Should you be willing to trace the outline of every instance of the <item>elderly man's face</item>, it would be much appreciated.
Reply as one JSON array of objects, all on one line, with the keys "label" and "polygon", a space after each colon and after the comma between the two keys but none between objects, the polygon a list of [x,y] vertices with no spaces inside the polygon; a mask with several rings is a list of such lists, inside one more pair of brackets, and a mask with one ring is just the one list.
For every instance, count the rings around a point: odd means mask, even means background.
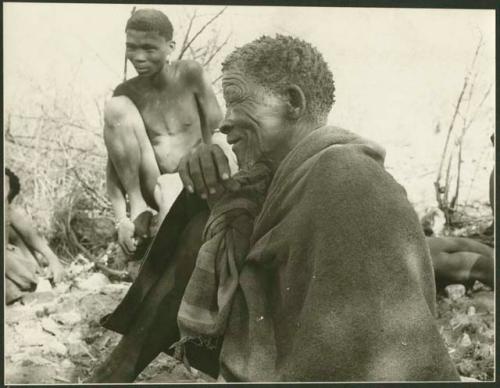
[{"label": "elderly man's face", "polygon": [[274,156],[279,147],[284,145],[287,139],[286,106],[285,102],[277,96],[254,82],[237,69],[223,72],[222,86],[227,109],[225,118],[221,126],[221,132],[227,134],[227,140],[236,155],[240,168],[246,168],[251,166],[256,162],[263,159],[274,160]]}]

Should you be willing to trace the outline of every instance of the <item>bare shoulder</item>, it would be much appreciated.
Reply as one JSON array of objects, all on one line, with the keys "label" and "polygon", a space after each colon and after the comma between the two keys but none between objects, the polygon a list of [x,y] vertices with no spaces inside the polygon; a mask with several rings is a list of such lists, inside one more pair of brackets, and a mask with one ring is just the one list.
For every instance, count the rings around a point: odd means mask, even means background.
[{"label": "bare shoulder", "polygon": [[203,80],[203,73],[204,75],[203,67],[197,62],[193,60],[180,60],[173,63],[176,69],[184,80],[189,83],[201,83]]},{"label": "bare shoulder", "polygon": [[104,118],[107,122],[116,120],[127,116],[132,113],[138,113],[137,107],[135,105],[129,97],[122,95],[112,97],[105,102],[104,111]]}]

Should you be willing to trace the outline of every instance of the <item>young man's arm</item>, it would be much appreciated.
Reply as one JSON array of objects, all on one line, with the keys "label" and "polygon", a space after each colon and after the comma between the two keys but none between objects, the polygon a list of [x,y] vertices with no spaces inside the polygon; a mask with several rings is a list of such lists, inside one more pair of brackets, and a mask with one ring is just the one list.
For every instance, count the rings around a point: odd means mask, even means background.
[{"label": "young man's arm", "polygon": [[201,65],[195,61],[188,60],[183,62],[183,65],[187,82],[194,92],[197,104],[200,120],[203,141],[207,144],[211,144],[211,138],[215,129],[218,128],[222,120],[222,112],[218,103],[210,82],[207,78]]},{"label": "young man's arm", "polygon": [[184,185],[190,193],[196,192],[204,198],[216,193],[217,188],[220,184],[229,189],[235,189],[235,182],[230,180],[231,172],[228,159],[219,145],[212,143],[212,137],[215,128],[218,128],[222,119],[222,113],[214,92],[209,81],[203,71],[201,65],[194,61],[183,61],[183,69],[186,81],[188,87],[192,88],[195,96],[199,114],[203,143],[197,146],[192,152],[192,154],[185,155],[180,164],[179,169],[179,173]]},{"label": "young man's arm", "polygon": [[33,225],[33,222],[29,216],[19,209],[11,208],[10,211],[11,225],[29,248],[43,255],[48,261],[50,270],[52,271],[54,282],[59,282],[64,276],[64,269],[55,253],[50,248],[44,237],[40,235]]}]

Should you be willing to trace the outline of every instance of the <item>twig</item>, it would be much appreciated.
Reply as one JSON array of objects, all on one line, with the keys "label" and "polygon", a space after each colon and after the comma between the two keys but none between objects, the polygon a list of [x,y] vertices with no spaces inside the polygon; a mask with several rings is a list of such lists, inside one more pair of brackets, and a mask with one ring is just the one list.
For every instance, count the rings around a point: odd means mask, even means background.
[{"label": "twig", "polygon": [[443,151],[440,162],[438,170],[438,175],[436,180],[439,184],[441,178],[442,170],[445,157],[447,151],[451,134],[453,130],[456,118],[459,112],[460,106],[461,105],[465,90],[466,90],[469,78],[465,77],[461,92],[460,92],[452,119],[448,128],[448,130]]},{"label": "twig", "polygon": [[126,271],[121,271],[112,269],[97,261],[95,263],[95,267],[105,274],[106,276],[111,277],[117,278],[119,280],[126,280],[130,279],[130,274]]},{"label": "twig", "polygon": [[453,209],[455,208],[455,205],[457,201],[459,193],[460,179],[461,172],[462,158],[462,146],[463,144],[461,140],[459,145],[458,160],[457,175],[456,182],[456,186],[455,193],[450,203],[450,208]]},{"label": "twig", "polygon": [[220,51],[222,48],[226,46],[229,41],[231,34],[229,34],[226,38],[224,42],[217,47],[216,48],[211,54],[207,60],[205,60],[204,65],[205,66],[209,65],[210,63],[213,59]]},{"label": "twig", "polygon": [[212,85],[213,85],[222,78],[222,74],[220,75],[215,79],[212,81]]},{"label": "twig", "polygon": [[228,8],[226,7],[225,7],[213,17],[201,27],[198,31],[191,39],[181,51],[179,55],[178,60],[182,58],[185,52],[197,38],[197,37],[201,35],[205,29],[219,17]]},{"label": "twig", "polygon": [[191,30],[194,20],[196,17],[197,10],[195,9],[192,16],[191,16],[187,31],[186,31],[181,49],[181,53],[178,58],[179,60],[182,59],[182,56],[185,50],[186,45],[189,38],[189,33],[190,35]]},{"label": "twig", "polygon": [[101,206],[105,207],[105,208],[110,206],[109,202],[104,198],[92,187],[81,177],[75,168],[71,168],[68,170],[71,170],[75,176],[78,181],[83,185],[85,190],[99,202]]}]

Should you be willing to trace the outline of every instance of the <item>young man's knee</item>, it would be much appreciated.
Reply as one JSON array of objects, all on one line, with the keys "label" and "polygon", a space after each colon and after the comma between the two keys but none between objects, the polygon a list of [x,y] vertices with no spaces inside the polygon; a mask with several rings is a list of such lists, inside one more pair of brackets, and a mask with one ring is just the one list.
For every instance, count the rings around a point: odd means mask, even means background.
[{"label": "young man's knee", "polygon": [[121,135],[141,128],[141,124],[143,127],[142,119],[139,112],[134,104],[127,97],[121,96],[119,97],[114,97],[105,103],[104,116],[105,125],[104,130],[105,134]]}]

